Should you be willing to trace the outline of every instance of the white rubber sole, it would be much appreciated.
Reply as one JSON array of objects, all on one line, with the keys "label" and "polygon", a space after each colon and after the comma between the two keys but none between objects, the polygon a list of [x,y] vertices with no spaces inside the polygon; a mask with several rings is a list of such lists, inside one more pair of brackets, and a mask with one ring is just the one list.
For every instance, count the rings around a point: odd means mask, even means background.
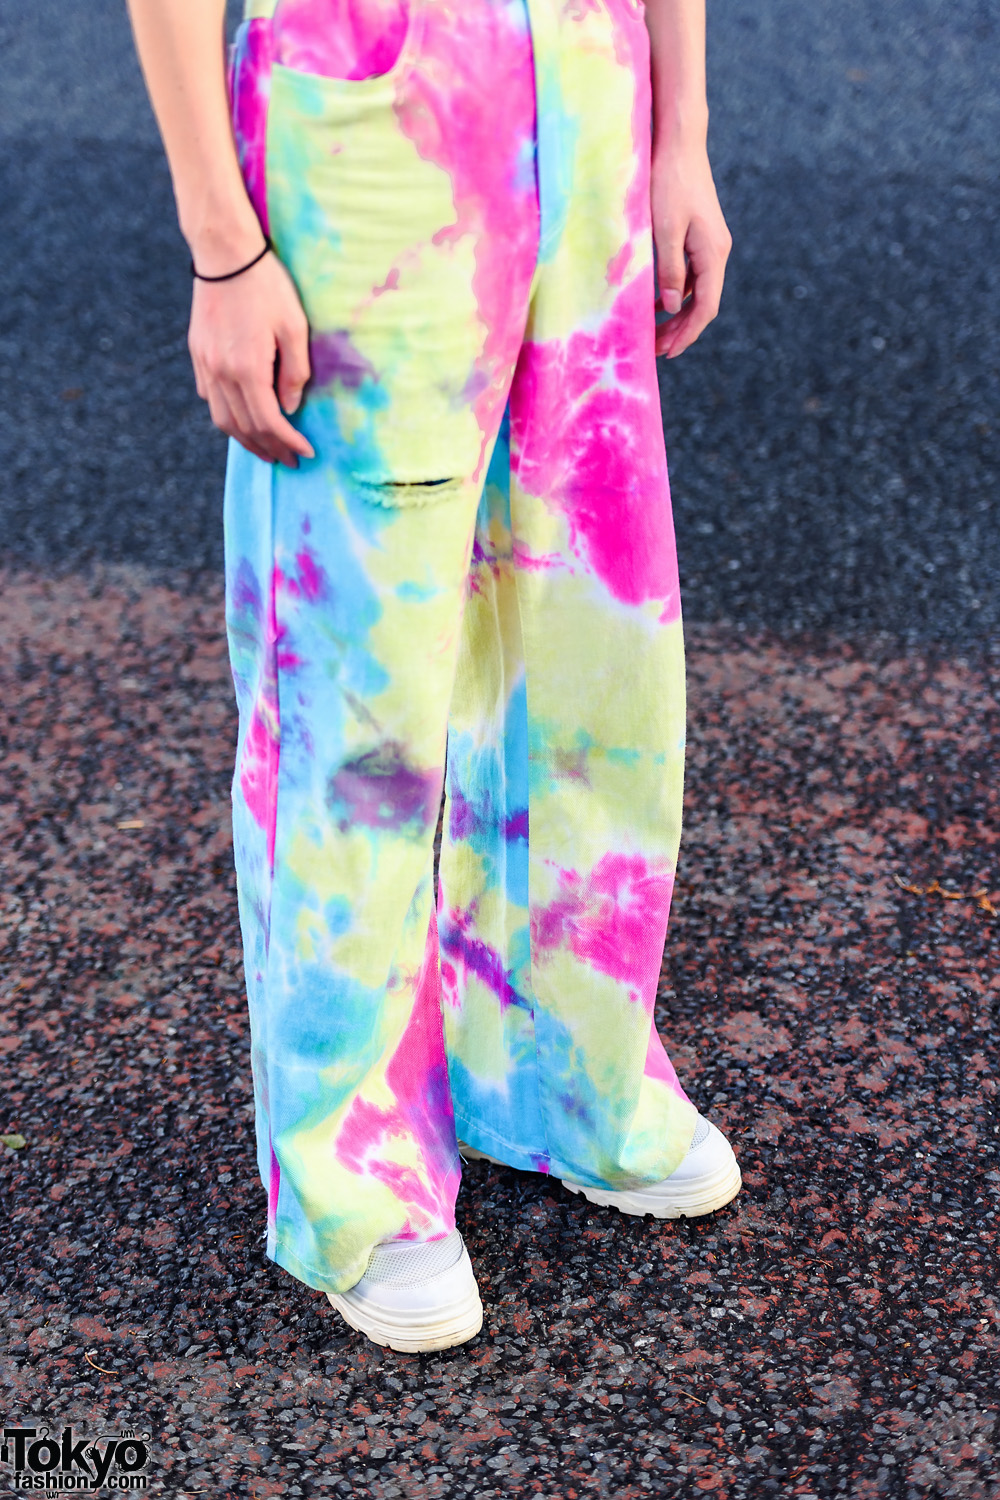
[{"label": "white rubber sole", "polygon": [[736,1197],[742,1186],[742,1176],[734,1156],[715,1173],[698,1178],[689,1183],[671,1183],[669,1179],[651,1188],[615,1191],[582,1185],[561,1178],[564,1188],[599,1206],[613,1207],[626,1214],[666,1219],[703,1216],[724,1207]]},{"label": "white rubber sole", "polygon": [[480,1332],[483,1322],[483,1306],[470,1269],[471,1286],[466,1287],[455,1299],[439,1309],[416,1308],[408,1309],[377,1304],[370,1294],[362,1304],[348,1292],[341,1294],[327,1293],[328,1300],[349,1326],[380,1346],[406,1353],[437,1351],[460,1345],[472,1339]]},{"label": "white rubber sole", "polygon": [[416,1329],[404,1330],[394,1320],[392,1324],[360,1316],[357,1310],[342,1296],[327,1293],[330,1302],[352,1329],[361,1333],[374,1343],[404,1353],[439,1351],[460,1345],[472,1339],[480,1332],[483,1322],[483,1310],[480,1302],[475,1309],[471,1308],[430,1325],[423,1323]]}]

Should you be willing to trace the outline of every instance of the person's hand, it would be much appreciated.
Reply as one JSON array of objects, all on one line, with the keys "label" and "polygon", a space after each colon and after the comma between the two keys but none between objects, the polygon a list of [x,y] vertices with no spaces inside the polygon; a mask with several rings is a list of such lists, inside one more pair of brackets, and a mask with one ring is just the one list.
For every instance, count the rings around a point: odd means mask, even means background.
[{"label": "person's hand", "polygon": [[283,414],[296,412],[310,374],[307,319],[291,277],[276,256],[269,252],[258,264],[234,279],[215,283],[195,280],[188,340],[199,396],[207,402],[213,423],[258,457],[297,468],[299,457],[314,457],[314,450]]},{"label": "person's hand", "polygon": [[733,242],[720,206],[705,146],[690,147],[667,145],[653,151],[651,195],[653,233],[656,247],[658,282],[657,310],[676,315],[656,328],[656,353],[675,357],[691,346],[718,313],[727,261]]}]

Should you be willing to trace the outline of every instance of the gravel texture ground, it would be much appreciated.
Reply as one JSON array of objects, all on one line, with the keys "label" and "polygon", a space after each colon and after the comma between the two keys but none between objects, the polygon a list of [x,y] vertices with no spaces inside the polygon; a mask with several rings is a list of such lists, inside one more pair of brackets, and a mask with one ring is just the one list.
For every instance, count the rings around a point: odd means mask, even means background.
[{"label": "gravel texture ground", "polygon": [[253,1163],[248,1051],[228,818],[233,719],[217,583],[197,599],[121,569],[100,579],[8,576],[0,605],[3,639],[18,642],[0,685],[7,714],[3,979],[0,1040],[7,1076],[1,1127],[26,1139],[2,1161],[5,1418],[43,1413],[55,1428],[126,1422],[153,1433],[154,1473],[171,1494],[436,1496],[710,1494],[722,1496],[996,1496],[998,1300],[997,949],[998,911],[997,661],[897,650],[887,638],[809,645],[703,625],[689,631],[692,733],[685,844],[657,1019],[691,1093],[734,1139],[747,1183],[733,1206],[704,1221],[657,1224],[590,1207],[544,1178],[476,1164],[465,1171],[459,1215],[488,1305],[485,1332],[469,1347],[437,1358],[380,1353],[344,1328],[321,1295],[302,1288],[263,1257],[263,1197]]},{"label": "gravel texture ground", "polygon": [[1000,395],[997,264],[1000,19],[986,0],[726,2],[711,12],[713,152],[736,242],[723,315],[697,349],[662,371],[688,636],[691,733],[685,835],[657,1018],[688,1088],[737,1145],[747,1184],[733,1206],[708,1220],[654,1225],[593,1208],[544,1179],[478,1164],[466,1170],[459,1212],[488,1307],[481,1338],[448,1356],[406,1357],[374,1350],[262,1255],[263,1194],[254,1174],[247,1034],[230,843],[228,793],[235,725],[221,626],[221,444],[195,400],[185,352],[186,257],[172,222],[168,179],[139,82],[120,0],[37,0],[0,9],[0,547],[3,880],[0,901],[0,1241],[0,1416],[96,1436],[129,1425],[151,1433],[151,1488],[176,1496],[579,1497],[687,1496],[1000,1500],[998,1205],[1000,535],[996,496]]}]

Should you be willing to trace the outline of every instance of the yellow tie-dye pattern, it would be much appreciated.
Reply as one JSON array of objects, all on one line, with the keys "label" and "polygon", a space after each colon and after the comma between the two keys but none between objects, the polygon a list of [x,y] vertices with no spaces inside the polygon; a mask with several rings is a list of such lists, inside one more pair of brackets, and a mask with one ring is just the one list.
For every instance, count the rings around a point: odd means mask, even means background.
[{"label": "yellow tie-dye pattern", "polygon": [[[474,411],[463,394],[487,335],[473,290],[475,244],[472,235],[454,233],[457,218],[451,180],[446,170],[421,157],[414,142],[399,131],[392,81],[377,79],[360,96],[357,82],[306,76],[276,65],[272,79],[268,200],[273,239],[280,251],[294,240],[294,269],[312,329],[346,333],[362,361],[378,375],[375,387],[339,393],[336,413],[345,440],[353,445],[366,436],[373,450],[369,477],[374,483],[452,481],[470,476],[479,462],[483,437]],[[315,223],[310,234],[301,223],[304,189]]]}]

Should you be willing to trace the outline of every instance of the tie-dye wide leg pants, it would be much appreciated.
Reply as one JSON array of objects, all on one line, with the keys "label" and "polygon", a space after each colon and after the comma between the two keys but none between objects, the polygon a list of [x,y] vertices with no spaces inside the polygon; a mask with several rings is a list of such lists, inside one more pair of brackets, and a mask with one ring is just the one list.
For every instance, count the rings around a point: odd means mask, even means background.
[{"label": "tie-dye wide leg pants", "polygon": [[[672,522],[654,358],[654,293],[649,197],[649,52],[640,0],[251,0],[232,56],[233,119],[242,166],[256,208],[302,295],[311,330],[312,380],[296,419],[317,453],[294,472],[231,446],[225,500],[227,620],[239,712],[233,830],[250,1013],[260,1169],[269,1194],[268,1255],[312,1288],[343,1291],[362,1275],[373,1244],[393,1236],[436,1237],[452,1229],[460,1173],[455,1136],[511,1164],[606,1187],[632,1186],[666,1177],[686,1154],[696,1119],[652,1023],[680,835],[685,719],[683,642]],[[432,848],[444,780],[447,792],[436,911]]]}]

